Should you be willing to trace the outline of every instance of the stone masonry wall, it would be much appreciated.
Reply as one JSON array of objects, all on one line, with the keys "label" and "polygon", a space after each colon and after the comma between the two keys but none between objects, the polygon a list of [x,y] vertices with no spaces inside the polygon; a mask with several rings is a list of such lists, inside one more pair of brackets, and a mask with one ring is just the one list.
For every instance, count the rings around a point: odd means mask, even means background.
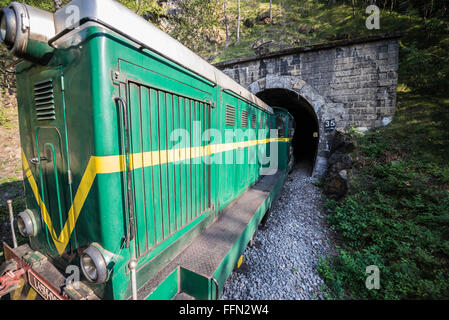
[{"label": "stone masonry wall", "polygon": [[[398,73],[399,35],[384,35],[369,38],[337,41],[333,43],[308,47],[295,48],[253,57],[237,59],[216,64],[218,68],[255,94],[267,89],[281,88],[290,90],[295,92],[311,105],[317,117],[320,133],[316,163],[314,169],[314,176],[323,176],[327,169],[327,163],[336,130],[344,131],[352,127],[364,130],[389,124],[395,112],[396,96]],[[329,130],[324,125],[334,119],[335,127]]]},{"label": "stone masonry wall", "polygon": [[343,104],[345,115],[342,119],[344,123],[339,123],[339,127],[347,128],[352,127],[370,128],[387,124],[391,119],[395,111],[399,43],[397,38],[379,38],[381,39],[366,42],[350,41],[323,46],[299,48],[296,53],[292,50],[286,50],[285,55],[281,52],[276,55],[271,54],[257,59],[251,58],[246,61],[241,59],[220,63],[216,66],[245,87],[249,88],[254,82],[267,77],[293,76],[304,81],[311,86],[329,103]]}]

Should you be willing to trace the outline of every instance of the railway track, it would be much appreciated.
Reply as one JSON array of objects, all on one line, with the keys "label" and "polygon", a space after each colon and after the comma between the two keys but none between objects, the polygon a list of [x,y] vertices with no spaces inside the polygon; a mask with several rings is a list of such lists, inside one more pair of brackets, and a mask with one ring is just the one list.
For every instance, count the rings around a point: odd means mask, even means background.
[{"label": "railway track", "polygon": [[319,258],[333,252],[332,235],[325,221],[325,215],[322,209],[321,190],[313,184],[313,178],[309,177],[309,170],[307,166],[299,165],[289,176],[279,199],[273,206],[263,230],[259,230],[254,239],[252,247],[248,247],[245,251],[242,266],[231,275],[225,284],[222,299],[244,299],[253,300],[266,299],[297,299],[306,300],[323,298],[320,289],[323,283],[316,270]]}]

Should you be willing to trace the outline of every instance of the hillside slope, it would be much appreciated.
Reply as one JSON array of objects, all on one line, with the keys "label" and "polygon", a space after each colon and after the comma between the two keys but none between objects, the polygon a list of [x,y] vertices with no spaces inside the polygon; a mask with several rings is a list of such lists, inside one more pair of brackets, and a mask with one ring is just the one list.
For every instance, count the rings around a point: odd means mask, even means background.
[{"label": "hillside slope", "polygon": [[[269,1],[249,1],[242,4],[242,21],[240,42],[235,44],[236,28],[235,23],[232,18],[231,31],[231,44],[227,49],[221,43],[214,52],[200,52],[204,55],[216,53],[215,62],[252,55],[255,53],[252,47],[256,41],[264,42],[273,41],[271,50],[307,45],[375,34],[401,30],[405,30],[411,21],[406,17],[399,15],[394,12],[382,11],[381,16],[381,29],[368,30],[365,25],[365,20],[370,15],[365,13],[365,8],[358,8],[354,11],[350,6],[343,4],[329,5],[327,1],[298,0],[272,1],[273,21],[269,21]],[[229,11],[233,13],[236,12],[235,4],[232,0]]]},{"label": "hillside slope", "polygon": [[[331,226],[340,235],[340,248],[337,255],[329,257],[321,263],[319,270],[327,285],[325,289],[329,298],[348,299],[449,299],[449,162],[447,156],[449,152],[449,99],[406,92],[398,94],[397,112],[394,121],[387,127],[377,129],[357,138],[359,149],[359,160],[349,175],[350,189],[349,195],[340,201],[328,200],[327,207]],[[380,289],[368,290],[365,286],[366,268],[371,265],[378,266],[380,271]]]}]

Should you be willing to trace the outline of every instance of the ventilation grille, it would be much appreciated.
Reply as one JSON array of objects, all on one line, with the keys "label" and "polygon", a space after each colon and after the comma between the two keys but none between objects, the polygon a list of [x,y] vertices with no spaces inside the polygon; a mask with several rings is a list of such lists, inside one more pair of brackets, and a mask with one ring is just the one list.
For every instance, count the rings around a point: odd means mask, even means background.
[{"label": "ventilation grille", "polygon": [[257,117],[258,116],[254,115],[252,117],[252,128],[255,129],[257,125]]},{"label": "ventilation grille", "polygon": [[231,106],[228,105],[226,108],[226,125],[230,126],[234,126],[235,120],[235,107]]},{"label": "ventilation grille", "polygon": [[242,113],[242,127],[247,127],[248,123],[248,118],[247,111],[243,110]]},{"label": "ventilation grille", "polygon": [[37,118],[38,122],[39,121],[55,120],[56,118],[54,97],[53,82],[50,78],[50,80],[46,80],[35,84],[34,87],[34,98],[36,110]]},{"label": "ventilation grille", "polygon": [[263,129],[264,127],[264,119],[262,116],[260,119],[260,124],[259,129]]}]

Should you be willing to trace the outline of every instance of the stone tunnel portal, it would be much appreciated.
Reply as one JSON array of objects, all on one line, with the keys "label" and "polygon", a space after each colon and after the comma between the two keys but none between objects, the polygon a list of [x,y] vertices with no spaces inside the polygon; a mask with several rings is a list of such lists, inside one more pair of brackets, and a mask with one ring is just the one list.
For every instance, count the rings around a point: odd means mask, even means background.
[{"label": "stone tunnel portal", "polygon": [[317,117],[312,107],[308,102],[295,92],[287,89],[279,88],[272,89],[268,89],[258,92],[257,96],[269,105],[281,107],[287,109],[295,119],[296,125],[296,130],[293,140],[294,154],[296,163],[300,163],[310,168],[310,174],[312,174],[316,161],[319,139],[319,129]]}]

